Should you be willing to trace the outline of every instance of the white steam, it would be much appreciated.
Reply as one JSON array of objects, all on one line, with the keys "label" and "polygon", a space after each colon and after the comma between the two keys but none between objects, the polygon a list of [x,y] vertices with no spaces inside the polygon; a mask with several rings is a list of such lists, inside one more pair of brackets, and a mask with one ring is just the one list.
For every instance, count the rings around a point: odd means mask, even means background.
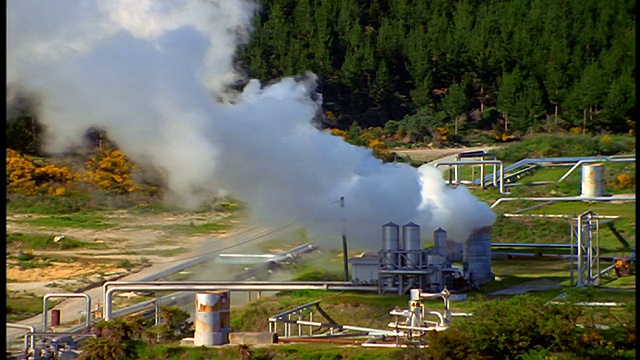
[{"label": "white steam", "polygon": [[[321,96],[315,92],[317,79],[310,73],[299,79],[286,78],[268,87],[252,79],[241,93],[233,96],[225,89],[243,76],[234,66],[234,53],[250,36],[252,18],[257,9],[253,2],[238,0],[145,1],[141,0],[95,1],[62,0],[50,1],[10,0],[7,5],[7,88],[39,94],[39,118],[47,128],[46,150],[54,154],[80,144],[84,133],[91,127],[104,129],[134,162],[161,169],[167,178],[170,191],[186,205],[195,205],[209,194],[227,193],[247,203],[256,219],[276,226],[298,220],[312,232],[338,247],[343,223],[350,242],[371,249],[380,249],[382,224],[392,221],[400,225],[412,221],[420,225],[423,235],[428,236],[439,227],[447,230],[450,238],[464,240],[473,229],[492,225],[496,215],[465,188],[446,189],[440,171],[426,166],[417,170],[405,164],[385,164],[373,157],[367,149],[351,146],[338,137],[317,129],[311,121],[320,108]],[[345,198],[344,208],[339,203],[340,196]]]}]

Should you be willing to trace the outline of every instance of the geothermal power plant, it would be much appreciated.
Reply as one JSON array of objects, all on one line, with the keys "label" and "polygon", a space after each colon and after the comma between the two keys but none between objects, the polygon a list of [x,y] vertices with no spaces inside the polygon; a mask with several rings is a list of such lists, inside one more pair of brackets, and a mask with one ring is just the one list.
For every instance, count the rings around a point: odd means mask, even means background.
[{"label": "geothermal power plant", "polygon": [[[463,241],[456,239],[448,239],[446,230],[439,228],[433,233],[433,246],[425,249],[421,240],[420,226],[412,222],[401,226],[390,222],[382,226],[381,247],[377,253],[366,253],[361,256],[348,259],[351,266],[351,279],[355,285],[377,285],[379,294],[395,293],[399,295],[408,294],[411,289],[419,289],[425,292],[440,292],[446,288],[452,292],[463,292],[471,287],[480,285],[495,279],[491,269],[491,227],[486,227],[475,230],[468,238]],[[462,267],[454,267],[453,262],[462,262]]]}]

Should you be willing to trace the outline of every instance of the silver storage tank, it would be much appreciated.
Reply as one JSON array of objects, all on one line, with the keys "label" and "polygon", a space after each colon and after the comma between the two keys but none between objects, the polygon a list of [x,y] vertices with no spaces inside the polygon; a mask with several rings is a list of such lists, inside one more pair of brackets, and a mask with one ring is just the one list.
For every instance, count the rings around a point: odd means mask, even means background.
[{"label": "silver storage tank", "polygon": [[470,235],[467,242],[465,242],[463,252],[463,262],[466,266],[466,275],[470,276],[473,281],[477,286],[493,280],[495,278],[491,270],[491,227],[485,227],[476,230]]},{"label": "silver storage tank", "polygon": [[388,269],[395,269],[399,267],[399,259],[398,255],[399,245],[399,226],[392,222],[382,225],[382,251],[383,252],[381,262],[382,260],[382,267]]},{"label": "silver storage tank", "polygon": [[447,238],[447,234],[446,231],[439,227],[438,229],[434,231],[433,240],[434,238],[434,247],[437,251],[441,253],[445,253],[445,246]]},{"label": "silver storage tank", "polygon": [[409,222],[403,226],[402,230],[403,238],[403,252],[405,256],[405,260],[403,266],[409,269],[415,268],[421,265],[420,262],[421,250],[420,229],[419,225],[412,222]]},{"label": "silver storage tank", "polygon": [[581,166],[582,174],[581,191],[581,195],[587,197],[593,197],[602,196],[604,193],[605,182],[604,169],[604,165],[601,163],[595,163],[591,164],[584,164]]}]

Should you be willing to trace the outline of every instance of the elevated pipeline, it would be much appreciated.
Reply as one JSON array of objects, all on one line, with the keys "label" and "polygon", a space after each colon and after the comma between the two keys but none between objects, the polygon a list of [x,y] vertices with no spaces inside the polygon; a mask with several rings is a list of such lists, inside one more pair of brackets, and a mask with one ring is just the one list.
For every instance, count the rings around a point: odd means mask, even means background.
[{"label": "elevated pipeline", "polygon": [[552,202],[575,201],[591,201],[596,202],[603,201],[601,202],[622,201],[635,201],[636,199],[635,195],[633,196],[603,196],[591,197],[583,196],[561,197],[518,197],[500,198],[495,201],[489,208],[493,208],[503,202],[510,201],[539,201]]},{"label": "elevated pipeline", "polygon": [[104,319],[108,321],[113,320],[112,307],[112,297],[115,292],[130,291],[206,291],[217,290],[240,291],[276,291],[299,290],[322,290],[351,291],[373,291],[377,292],[377,286],[355,286],[349,282],[297,282],[265,283],[259,284],[231,282],[212,282],[206,283],[184,282],[169,284],[159,282],[155,282],[131,284],[119,284],[116,282],[110,282],[108,287],[104,287]]}]

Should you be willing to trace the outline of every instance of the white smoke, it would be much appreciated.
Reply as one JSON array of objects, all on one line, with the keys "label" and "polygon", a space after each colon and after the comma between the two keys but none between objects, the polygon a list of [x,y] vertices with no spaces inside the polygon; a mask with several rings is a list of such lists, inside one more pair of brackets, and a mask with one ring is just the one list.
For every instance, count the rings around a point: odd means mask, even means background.
[{"label": "white smoke", "polygon": [[[411,221],[421,225],[423,236],[440,227],[448,231],[449,238],[465,239],[473,229],[492,225],[496,215],[464,188],[446,189],[440,171],[427,167],[417,170],[405,164],[385,164],[372,156],[369,150],[347,144],[340,138],[318,129],[311,123],[320,106],[321,96],[315,92],[317,79],[310,72],[299,79],[286,78],[266,87],[253,79],[235,96],[230,95],[227,87],[243,77],[233,63],[237,47],[249,39],[253,14],[258,10],[253,2],[238,0],[161,1],[141,0],[58,0],[54,1],[10,0],[7,5],[7,87],[39,95],[39,118],[47,128],[46,151],[56,153],[80,144],[84,133],[91,127],[103,129],[134,162],[160,169],[167,177],[169,190],[187,205],[197,204],[209,194],[227,193],[247,203],[256,219],[276,226],[298,220],[312,232],[338,247],[343,224],[350,242],[371,249],[381,248],[381,225],[391,221],[401,225]],[[344,207],[337,201],[344,196]]]}]

